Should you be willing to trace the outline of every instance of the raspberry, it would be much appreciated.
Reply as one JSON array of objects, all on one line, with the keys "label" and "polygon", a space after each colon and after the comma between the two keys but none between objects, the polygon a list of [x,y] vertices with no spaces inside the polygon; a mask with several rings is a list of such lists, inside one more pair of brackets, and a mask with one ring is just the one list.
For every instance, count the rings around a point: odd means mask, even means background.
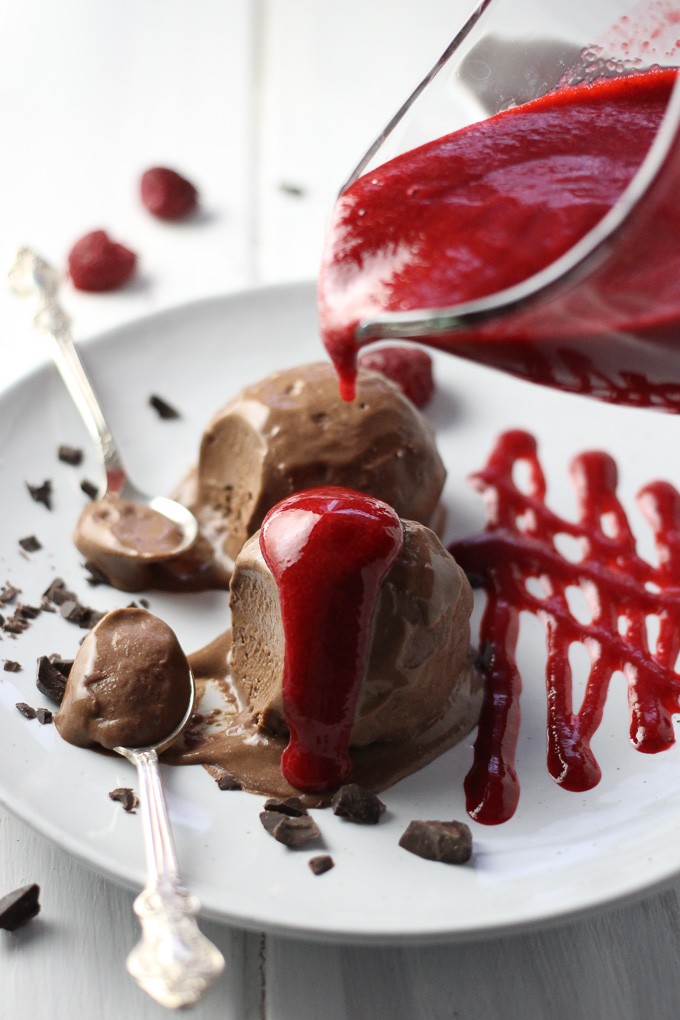
[{"label": "raspberry", "polygon": [[392,346],[380,348],[360,355],[359,360],[360,367],[381,373],[398,385],[415,406],[422,408],[428,403],[434,392],[432,361],[428,353],[419,348],[411,347]]},{"label": "raspberry", "polygon": [[141,200],[147,210],[157,217],[167,220],[177,220],[185,217],[197,207],[198,193],[195,186],[172,169],[158,167],[147,170],[142,176],[140,186]]},{"label": "raspberry", "polygon": [[68,268],[73,283],[76,288],[83,291],[98,292],[116,289],[129,280],[135,271],[137,259],[136,254],[120,244],[112,241],[104,230],[97,230],[85,235],[75,243],[68,256]]}]

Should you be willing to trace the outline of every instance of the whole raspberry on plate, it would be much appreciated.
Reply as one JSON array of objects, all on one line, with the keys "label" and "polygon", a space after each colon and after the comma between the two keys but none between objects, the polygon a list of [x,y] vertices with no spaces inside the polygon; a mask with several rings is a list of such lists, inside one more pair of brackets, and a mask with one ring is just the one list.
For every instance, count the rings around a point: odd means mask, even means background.
[{"label": "whole raspberry on plate", "polygon": [[142,176],[140,186],[141,201],[150,213],[162,219],[169,220],[177,220],[185,217],[197,207],[198,193],[193,184],[171,169],[162,167],[148,169]]},{"label": "whole raspberry on plate", "polygon": [[68,256],[68,267],[70,276],[75,287],[81,291],[100,292],[116,289],[121,286],[131,278],[135,271],[137,260],[136,254],[121,244],[112,241],[104,230],[96,230],[85,235],[76,242]]},{"label": "whole raspberry on plate", "polygon": [[423,408],[430,400],[434,391],[432,361],[427,351],[414,347],[388,346],[372,350],[360,355],[359,360],[360,367],[381,373],[398,385],[416,407]]}]

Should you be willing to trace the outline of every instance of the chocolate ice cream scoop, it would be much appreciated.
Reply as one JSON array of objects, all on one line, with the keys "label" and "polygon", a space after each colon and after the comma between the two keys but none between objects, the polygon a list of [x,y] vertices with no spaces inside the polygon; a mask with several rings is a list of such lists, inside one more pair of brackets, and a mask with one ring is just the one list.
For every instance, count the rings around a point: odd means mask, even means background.
[{"label": "chocolate ice cream scoop", "polygon": [[164,741],[181,724],[193,699],[193,682],[187,660],[173,631],[161,620],[142,609],[128,608],[109,612],[85,639],[79,650],[69,675],[63,700],[54,721],[60,734],[66,741],[81,747],[99,746],[111,750],[120,746],[131,748],[147,747]]},{"label": "chocolate ice cream scoop", "polygon": [[[379,587],[367,672],[361,688],[350,739],[352,748],[380,743],[410,741],[417,744],[419,734],[439,722],[461,736],[475,724],[481,701],[481,684],[472,663],[469,641],[469,621],[472,605],[471,589],[461,569],[429,529],[414,521],[403,521],[403,546]],[[259,534],[249,539],[237,559],[231,586],[232,631],[231,676],[242,703],[250,708],[261,728],[281,734],[287,732],[283,698],[284,639],[278,588],[261,552]]]},{"label": "chocolate ice cream scoop", "polygon": [[439,503],[446,472],[436,448],[433,428],[396,386],[379,373],[360,371],[356,401],[348,404],[339,398],[335,372],[329,363],[318,362],[273,374],[244,390],[212,419],[203,436],[192,505],[202,528],[215,547],[217,555],[233,561],[244,543],[261,525],[266,513],[282,499],[300,490],[329,485],[346,486],[382,500],[394,507],[400,516],[430,525],[441,511]]}]

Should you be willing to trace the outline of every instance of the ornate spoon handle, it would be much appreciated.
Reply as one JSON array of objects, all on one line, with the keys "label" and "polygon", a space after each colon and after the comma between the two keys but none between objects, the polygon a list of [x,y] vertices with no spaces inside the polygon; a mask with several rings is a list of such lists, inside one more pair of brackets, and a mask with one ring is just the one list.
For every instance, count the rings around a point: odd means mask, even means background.
[{"label": "ornate spoon handle", "polygon": [[144,832],[148,879],[147,886],[135,900],[134,908],[142,927],[142,939],[127,958],[127,969],[143,990],[163,1006],[177,1008],[195,1003],[224,967],[223,954],[200,932],[195,919],[201,904],[181,885],[155,750],[136,750],[116,748],[136,766],[140,785],[140,807]]}]

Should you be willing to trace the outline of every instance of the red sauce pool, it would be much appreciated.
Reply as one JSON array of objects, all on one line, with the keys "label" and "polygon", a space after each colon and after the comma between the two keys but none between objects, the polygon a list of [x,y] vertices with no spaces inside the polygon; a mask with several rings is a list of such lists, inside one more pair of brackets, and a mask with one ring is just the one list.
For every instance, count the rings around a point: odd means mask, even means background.
[{"label": "red sauce pool", "polygon": [[259,547],[278,585],[285,642],[283,688],[284,712],[291,739],[281,759],[282,775],[298,789],[309,793],[335,789],[350,777],[351,765],[348,749],[360,687],[368,662],[372,620],[380,583],[400,550],[403,542],[402,525],[396,512],[384,502],[340,486],[307,490],[283,500],[266,515],[261,532]]},{"label": "red sauce pool", "polygon": [[[357,355],[355,332],[358,322],[379,312],[446,307],[494,293],[526,279],[559,258],[603,218],[633,178],[660,125],[676,76],[675,70],[656,70],[559,90],[406,153],[356,181],[337,202],[330,228],[320,276],[319,303],[323,340],[340,374],[342,395],[351,400]],[[470,330],[420,341],[541,383],[611,401],[680,411],[680,202],[680,144],[676,146],[643,203],[629,216],[611,251],[587,275],[553,291],[531,305]]]}]

